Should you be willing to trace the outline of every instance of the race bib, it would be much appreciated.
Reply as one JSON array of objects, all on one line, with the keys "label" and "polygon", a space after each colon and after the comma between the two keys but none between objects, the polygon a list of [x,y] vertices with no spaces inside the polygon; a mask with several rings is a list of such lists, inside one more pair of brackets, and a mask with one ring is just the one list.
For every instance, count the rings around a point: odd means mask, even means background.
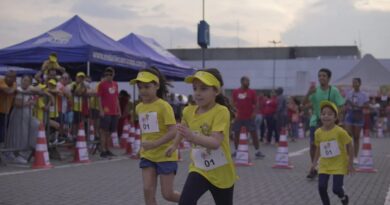
[{"label": "race bib", "polygon": [[142,134],[143,133],[152,133],[159,132],[159,127],[158,123],[157,112],[151,112],[147,113],[141,113],[139,116],[139,120],[141,127]]},{"label": "race bib", "polygon": [[207,150],[203,148],[196,148],[192,149],[192,156],[194,163],[195,166],[203,170],[209,171],[224,165],[227,164],[227,161],[224,153],[221,148],[220,148],[216,150]]},{"label": "race bib", "polygon": [[338,144],[336,140],[332,140],[334,141],[321,142],[320,145],[320,151],[321,157],[326,158],[330,158],[335,157],[341,154],[340,153],[340,152]]}]

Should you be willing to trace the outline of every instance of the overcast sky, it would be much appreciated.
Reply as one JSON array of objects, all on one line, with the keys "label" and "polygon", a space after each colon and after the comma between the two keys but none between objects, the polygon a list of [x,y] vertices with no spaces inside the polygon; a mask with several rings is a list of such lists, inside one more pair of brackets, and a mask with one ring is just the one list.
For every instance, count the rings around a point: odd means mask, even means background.
[{"label": "overcast sky", "polygon": [[[211,47],[263,47],[273,46],[268,41],[275,40],[283,42],[278,46],[320,46],[343,45],[358,45],[363,53],[370,53],[379,58],[390,58],[390,0],[226,0],[205,0],[206,10],[206,19],[211,27]],[[116,40],[121,38],[132,32],[154,38],[166,48],[192,48],[197,47],[196,40],[197,24],[202,17],[202,0],[57,0],[0,0],[0,48],[12,45],[42,34],[67,20],[76,14],[101,31]]]}]

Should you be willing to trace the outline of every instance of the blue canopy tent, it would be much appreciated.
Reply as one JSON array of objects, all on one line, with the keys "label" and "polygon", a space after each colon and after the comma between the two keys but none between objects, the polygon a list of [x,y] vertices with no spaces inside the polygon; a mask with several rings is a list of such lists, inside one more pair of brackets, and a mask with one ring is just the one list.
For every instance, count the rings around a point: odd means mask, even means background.
[{"label": "blue canopy tent", "polygon": [[178,76],[183,77],[192,74],[195,70],[188,65],[187,65],[175,56],[162,47],[159,43],[158,43],[153,39],[132,33],[127,36],[123,38],[118,41],[119,42],[137,54],[135,55],[146,57],[150,59],[150,65],[151,65],[163,70],[167,70],[173,73],[177,73]]},{"label": "blue canopy tent", "polygon": [[[151,66],[150,61],[147,57],[140,56],[135,52],[112,39],[101,32],[84,21],[77,15],[55,28],[39,36],[16,45],[0,50],[0,64],[15,65],[39,69],[43,61],[47,59],[50,53],[57,52],[59,63],[65,67],[67,71],[73,73],[81,70],[85,71],[89,74],[97,81],[100,77],[101,73],[106,66],[112,66],[116,68],[116,80],[128,80],[134,77],[139,69],[145,68]],[[185,75],[178,75],[178,73],[170,69],[165,69],[160,67],[161,72],[165,74],[168,78],[181,78]]]},{"label": "blue canopy tent", "polygon": [[14,66],[0,65],[0,75],[4,75],[9,71],[11,70],[16,72],[17,76],[30,75],[34,75],[38,72],[36,70],[28,68],[25,68]]}]

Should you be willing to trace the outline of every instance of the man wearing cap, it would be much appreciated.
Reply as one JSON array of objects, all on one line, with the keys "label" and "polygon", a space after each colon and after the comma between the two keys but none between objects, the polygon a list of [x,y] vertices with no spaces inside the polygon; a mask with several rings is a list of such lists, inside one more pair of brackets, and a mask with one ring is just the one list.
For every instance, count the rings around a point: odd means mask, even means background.
[{"label": "man wearing cap", "polygon": [[76,75],[76,80],[73,84],[71,90],[73,98],[73,104],[72,102],[73,108],[73,123],[72,132],[74,136],[77,136],[78,131],[80,124],[80,122],[83,122],[82,110],[83,96],[85,96],[87,92],[87,89],[84,83],[85,78],[86,76],[84,72],[78,72]]},{"label": "man wearing cap", "polygon": [[113,80],[114,74],[114,68],[108,67],[104,72],[104,76],[105,80],[100,83],[97,90],[97,95],[99,96],[100,102],[99,107],[101,120],[100,118],[100,141],[102,150],[100,155],[103,159],[111,156],[115,156],[109,149],[108,143],[110,139],[110,134],[116,131],[120,113],[121,113],[118,96],[119,98],[118,84]]},{"label": "man wearing cap", "polygon": [[[253,144],[256,150],[255,156],[258,158],[266,157],[259,151],[259,142],[256,130],[255,121],[256,110],[255,109],[257,101],[256,98],[256,92],[249,88],[250,82],[249,78],[246,76],[241,77],[241,87],[233,91],[232,95],[233,103],[237,111],[237,115],[234,123],[232,128],[234,133],[235,138],[234,140],[235,148],[237,151],[239,140],[241,127],[245,127],[249,131],[252,138]],[[235,156],[236,152],[232,155]]]},{"label": "man wearing cap", "polygon": [[3,79],[0,79],[0,132],[0,144],[4,143],[5,135],[8,122],[8,115],[14,100],[16,89],[16,72],[14,71],[8,71]]},{"label": "man wearing cap", "polygon": [[[315,130],[319,127],[320,115],[320,102],[326,100],[330,101],[334,103],[340,107],[344,105],[345,99],[341,95],[339,91],[336,87],[329,84],[331,78],[331,74],[332,74],[330,70],[326,68],[321,68],[318,72],[318,78],[320,85],[316,87],[313,85],[310,87],[308,92],[304,99],[304,103],[306,104],[310,103],[312,106],[312,111],[313,109],[312,115],[310,119],[310,152],[311,162],[313,161],[316,150],[316,146],[314,144],[314,136]],[[312,179],[317,176],[317,171],[312,169],[311,169],[309,175],[308,173],[307,178]],[[338,115],[339,119],[341,119],[341,114]]]}]

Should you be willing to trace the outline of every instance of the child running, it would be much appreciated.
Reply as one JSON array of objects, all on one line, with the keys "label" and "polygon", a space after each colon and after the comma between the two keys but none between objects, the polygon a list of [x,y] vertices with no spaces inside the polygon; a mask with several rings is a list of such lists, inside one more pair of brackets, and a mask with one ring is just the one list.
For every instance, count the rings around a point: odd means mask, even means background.
[{"label": "child running", "polygon": [[182,124],[178,125],[178,134],[172,146],[165,152],[169,156],[174,153],[183,137],[191,143],[192,143],[191,156],[192,161],[189,166],[189,174],[186,180],[180,199],[179,205],[195,205],[199,199],[206,191],[210,191],[217,205],[229,205],[233,204],[233,191],[236,178],[235,168],[231,157],[229,141],[230,120],[232,115],[231,108],[225,96],[222,95],[222,89],[223,83],[221,75],[217,69],[198,70],[193,76],[185,77],[185,83],[192,83],[196,105],[189,105],[183,111]]},{"label": "child running", "polygon": [[181,194],[173,190],[173,181],[178,167],[177,163],[178,157],[177,152],[169,157],[165,155],[165,150],[171,145],[176,134],[176,123],[172,107],[163,98],[168,94],[166,78],[155,68],[141,70],[138,74],[137,78],[130,81],[131,84],[137,84],[141,101],[136,107],[136,113],[138,117],[141,130],[142,146],[140,153],[141,158],[139,167],[142,169],[145,205],[153,205],[157,204],[155,196],[156,195],[157,179],[160,175],[160,180],[162,196],[167,200],[173,202],[178,202]]},{"label": "child running", "polygon": [[337,107],[333,102],[327,101],[322,101],[320,104],[321,115],[320,116],[322,126],[315,131],[315,145],[320,149],[316,149],[315,158],[314,157],[312,168],[314,169],[317,165],[318,158],[319,171],[318,186],[321,199],[323,205],[330,205],[329,197],[327,192],[328,182],[331,175],[333,176],[333,191],[340,199],[343,205],[347,205],[349,200],[347,195],[344,192],[343,185],[344,175],[354,173],[353,162],[354,151],[353,153],[352,139],[345,130],[336,124],[338,113]]}]

